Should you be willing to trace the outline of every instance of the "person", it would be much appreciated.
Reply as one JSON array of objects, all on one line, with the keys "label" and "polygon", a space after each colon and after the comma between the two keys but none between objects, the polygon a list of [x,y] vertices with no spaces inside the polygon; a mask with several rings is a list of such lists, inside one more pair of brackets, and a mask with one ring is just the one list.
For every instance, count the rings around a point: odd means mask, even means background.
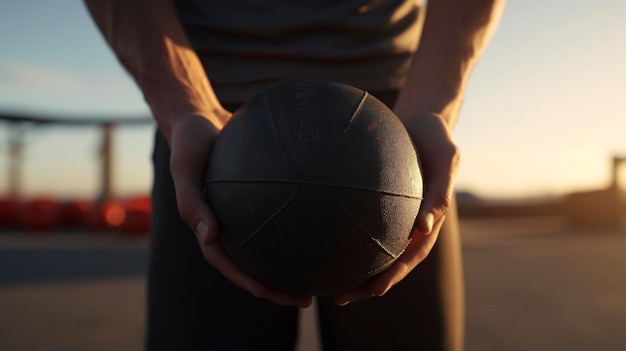
[{"label": "person", "polygon": [[461,105],[468,78],[498,23],[504,0],[428,0],[427,7],[415,0],[304,0],[300,1],[238,0],[221,1],[183,0],[86,0],[88,11],[118,59],[135,80],[157,122],[154,152],[153,212],[148,290],[146,349],[151,350],[292,350],[296,341],[298,308],[310,306],[313,297],[292,295],[266,286],[239,269],[220,244],[219,225],[203,197],[202,180],[212,142],[238,106],[268,87],[292,79],[321,79],[345,83],[371,92],[389,105],[404,123],[414,141],[423,167],[425,183],[424,199],[416,221],[412,242],[393,266],[364,285],[332,297],[317,298],[322,344],[326,350],[459,350],[463,348],[464,310],[460,241],[453,191],[460,153],[451,136]]}]

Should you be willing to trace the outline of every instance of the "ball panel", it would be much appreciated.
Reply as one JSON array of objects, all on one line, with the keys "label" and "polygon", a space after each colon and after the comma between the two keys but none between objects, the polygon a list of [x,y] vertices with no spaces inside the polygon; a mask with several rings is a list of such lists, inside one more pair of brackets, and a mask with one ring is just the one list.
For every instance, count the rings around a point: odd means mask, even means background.
[{"label": "ball panel", "polygon": [[342,211],[360,228],[385,250],[395,257],[399,256],[406,248],[410,240],[412,229],[421,204],[421,199],[398,196],[368,191],[341,190],[336,192],[335,199]]},{"label": "ball panel", "polygon": [[219,220],[222,239],[225,245],[231,248],[236,249],[243,245],[260,230],[290,202],[298,191],[298,185],[290,184],[223,182],[208,182],[206,186],[207,199],[216,216]]},{"label": "ball panel", "polygon": [[354,88],[332,83],[313,82],[297,82],[266,91],[265,94],[270,102],[269,109],[278,134],[294,170],[305,181],[319,181],[320,177],[327,173],[330,156],[336,147],[343,132],[364,96],[364,92]]},{"label": "ball panel", "polygon": [[[396,253],[388,252],[348,215],[342,209],[336,198],[336,189],[312,186],[303,186],[288,206],[262,228],[251,240],[231,253],[246,268],[263,275],[258,278],[269,283],[269,276],[282,277],[292,277],[288,286],[278,282],[270,283],[277,287],[288,291],[304,293],[296,290],[290,284],[299,281],[301,286],[306,286],[317,294],[321,291],[337,293],[346,288],[348,282],[362,282],[390,265],[404,248],[399,248],[389,245]],[[370,193],[369,199],[376,203],[386,203],[374,198],[386,195]],[[406,229],[403,234],[404,243],[408,243]],[[380,223],[377,227],[391,227]],[[352,197],[346,192],[345,197]]]},{"label": "ball panel", "polygon": [[205,179],[209,181],[220,180],[285,180],[298,181],[299,179],[293,171],[282,144],[279,139],[272,121],[268,108],[268,99],[263,95],[259,95],[237,110],[218,136],[211,151],[210,161]]},{"label": "ball panel", "polygon": [[326,181],[333,184],[364,188],[411,197],[421,198],[423,191],[422,176],[413,144],[406,130],[394,113],[375,97],[368,95],[359,113],[345,132],[333,157],[330,169],[332,170]]},{"label": "ball panel", "polygon": [[344,279],[332,279],[321,276],[283,275],[272,270],[268,270],[257,265],[253,262],[248,261],[248,257],[243,256],[234,259],[245,271],[261,280],[270,287],[295,294],[310,296],[330,296],[356,287],[365,283],[377,274],[387,269],[393,262],[391,262],[386,266],[382,266],[378,271],[367,277],[359,276],[348,276]]}]

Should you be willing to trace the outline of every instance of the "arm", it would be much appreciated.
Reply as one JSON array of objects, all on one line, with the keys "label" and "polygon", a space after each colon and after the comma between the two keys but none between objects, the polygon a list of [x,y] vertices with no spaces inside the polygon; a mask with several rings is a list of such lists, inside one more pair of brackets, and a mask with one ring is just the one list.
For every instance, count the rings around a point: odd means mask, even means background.
[{"label": "arm", "polygon": [[[417,222],[419,231],[425,234],[431,231],[433,223],[443,215],[449,206],[453,193],[454,178],[459,162],[459,151],[452,141],[450,133],[456,122],[461,107],[466,85],[473,68],[484,50],[498,23],[504,6],[504,0],[429,0],[422,39],[418,50],[414,56],[407,80],[401,92],[394,110],[405,124],[425,162],[429,161],[430,152],[436,152],[439,162],[424,165],[427,182],[424,203]],[[430,144],[434,130],[440,133],[433,134],[442,138],[437,144],[437,148]]]},{"label": "arm", "polygon": [[193,51],[179,22],[172,4],[167,0],[148,1],[144,0],[115,0],[107,1],[87,0],[86,4],[97,26],[121,63],[136,81],[155,117],[160,128],[170,144],[174,125],[180,120],[192,115],[205,118],[216,130],[220,130],[230,117],[230,113],[222,108],[212,89],[197,55]]},{"label": "arm", "polygon": [[451,131],[457,119],[462,102],[465,88],[472,69],[482,53],[497,25],[504,6],[504,0],[429,0],[420,45],[413,57],[405,84],[401,90],[394,111],[404,123],[413,139],[421,161],[425,180],[424,199],[417,218],[412,241],[406,251],[390,269],[363,286],[335,297],[336,302],[341,305],[373,296],[382,296],[394,285],[400,281],[427,256],[434,245],[453,195],[454,182],[460,158],[459,150],[452,140]]},{"label": "arm", "polygon": [[171,149],[170,167],[175,188],[179,212],[184,221],[194,230],[205,258],[235,284],[258,297],[268,299],[278,304],[307,306],[312,298],[295,296],[273,290],[255,280],[238,268],[223,248],[219,236],[219,226],[203,195],[202,179],[208,160],[210,149],[216,136],[232,114],[225,110],[217,99],[198,57],[191,47],[173,6],[169,0],[87,0],[86,4],[96,24],[121,63],[136,81]]}]

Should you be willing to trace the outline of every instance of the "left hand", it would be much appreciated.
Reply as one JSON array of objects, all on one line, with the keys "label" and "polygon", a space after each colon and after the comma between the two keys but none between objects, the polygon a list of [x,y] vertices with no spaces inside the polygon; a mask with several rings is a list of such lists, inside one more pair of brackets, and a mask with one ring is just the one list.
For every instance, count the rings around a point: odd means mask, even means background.
[{"label": "left hand", "polygon": [[[181,217],[189,226],[195,234],[205,259],[235,285],[261,299],[266,299],[278,305],[290,306],[307,307],[312,303],[312,297],[297,295],[273,289],[254,278],[239,267],[222,245],[219,224],[212,210],[207,203],[203,190],[203,176],[209,161],[209,152],[220,130],[204,116],[192,115],[176,119],[167,138],[171,146],[170,168],[175,188],[178,208]],[[221,109],[217,109],[224,119],[230,118],[230,112]]]},{"label": "left hand", "polygon": [[406,277],[416,266],[426,258],[435,244],[453,195],[454,180],[457,172],[460,158],[459,150],[452,140],[448,125],[445,120],[436,114],[430,114],[411,120],[405,125],[414,141],[422,168],[425,186],[424,193],[424,198],[414,226],[412,239],[405,251],[390,268],[363,285],[335,296],[335,302],[339,305],[347,305],[348,303],[383,295],[396,284]]}]

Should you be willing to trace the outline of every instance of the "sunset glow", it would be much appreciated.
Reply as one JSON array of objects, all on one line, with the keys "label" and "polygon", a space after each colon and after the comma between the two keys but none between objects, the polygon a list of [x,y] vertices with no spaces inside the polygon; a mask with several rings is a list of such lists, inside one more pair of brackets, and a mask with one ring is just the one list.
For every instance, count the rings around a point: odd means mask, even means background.
[{"label": "sunset glow", "polygon": [[[626,19],[626,3],[605,0],[592,2],[578,1],[509,1],[499,28],[470,80],[463,110],[454,134],[462,152],[462,164],[457,183],[459,190],[468,190],[487,197],[521,197],[563,194],[574,190],[602,188],[610,181],[612,155],[626,154],[626,107],[622,102],[626,84]],[[29,112],[83,118],[94,116],[148,116],[148,110],[137,88],[119,65],[93,25],[81,3],[76,2],[58,3],[48,0],[35,1],[40,8],[34,12],[29,10],[34,4],[11,1],[0,4],[0,42],[4,43],[0,60],[0,110]],[[25,139],[23,193],[27,196],[46,194],[57,196],[93,196],[98,191],[99,173],[98,163],[99,133],[95,128],[28,128]],[[118,194],[147,193],[151,184],[150,155],[154,126],[118,129],[116,134],[115,167],[115,189]],[[8,163],[6,143],[12,130],[4,123],[0,125],[0,195],[8,192]],[[626,170],[619,170],[623,185]]]}]

